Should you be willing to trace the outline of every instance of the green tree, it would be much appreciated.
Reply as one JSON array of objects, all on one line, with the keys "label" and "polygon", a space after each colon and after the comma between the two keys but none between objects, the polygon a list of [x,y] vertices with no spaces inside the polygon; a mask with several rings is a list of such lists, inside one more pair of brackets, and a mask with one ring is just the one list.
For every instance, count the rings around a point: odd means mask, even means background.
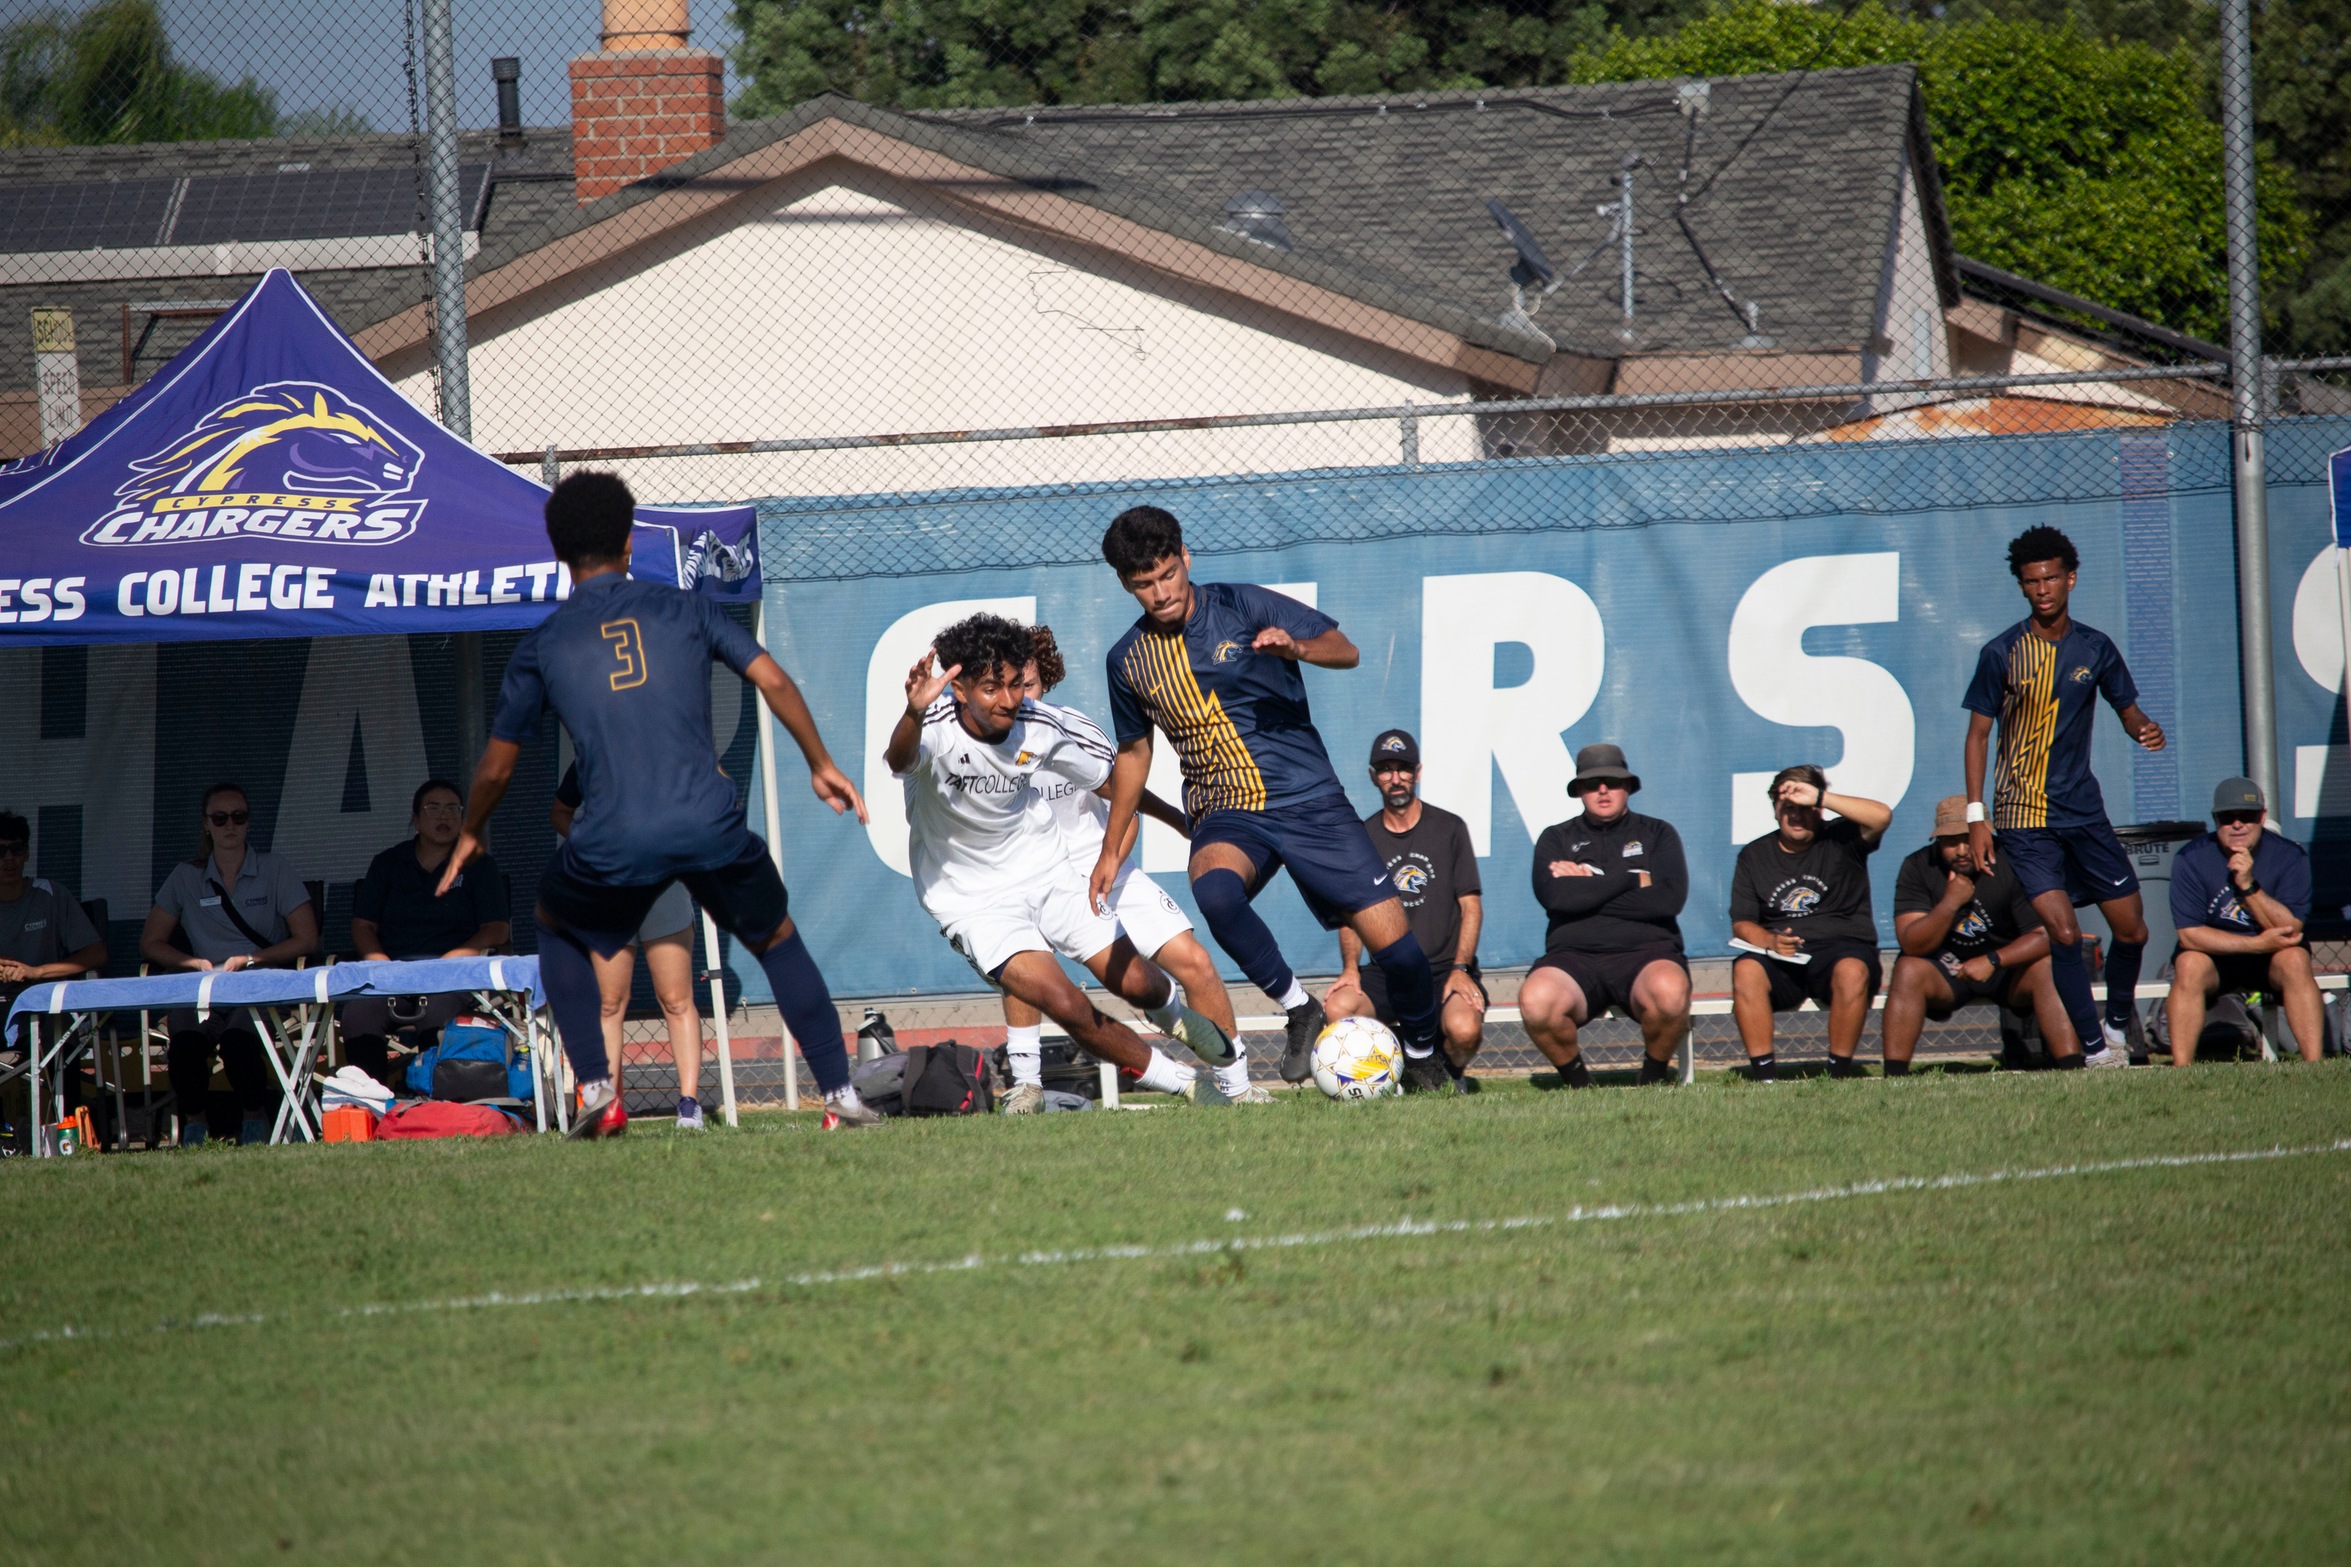
[{"label": "green tree", "polygon": [[77,16],[58,9],[33,15],[0,30],[0,145],[121,143],[268,136],[277,122],[274,96],[248,78],[231,87],[174,60],[154,0],[103,0]]}]

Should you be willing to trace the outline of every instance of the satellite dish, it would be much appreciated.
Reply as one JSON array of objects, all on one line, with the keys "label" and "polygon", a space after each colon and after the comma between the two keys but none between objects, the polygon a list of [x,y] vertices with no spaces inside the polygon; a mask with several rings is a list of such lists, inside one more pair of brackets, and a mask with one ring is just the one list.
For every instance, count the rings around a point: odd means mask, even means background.
[{"label": "satellite dish", "polygon": [[1526,225],[1499,200],[1487,199],[1485,207],[1516,250],[1516,259],[1510,273],[1511,281],[1522,289],[1540,284],[1546,294],[1557,286],[1557,272]]}]

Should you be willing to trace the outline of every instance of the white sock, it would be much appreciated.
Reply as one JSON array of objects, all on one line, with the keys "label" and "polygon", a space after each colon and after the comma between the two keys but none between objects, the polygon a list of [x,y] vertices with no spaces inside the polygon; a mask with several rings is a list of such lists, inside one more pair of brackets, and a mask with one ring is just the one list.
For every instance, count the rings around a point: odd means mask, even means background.
[{"label": "white sock", "polygon": [[1229,1098],[1236,1098],[1247,1092],[1251,1086],[1248,1068],[1245,1054],[1237,1053],[1235,1060],[1215,1069],[1217,1080]]},{"label": "white sock", "polygon": [[1152,1047],[1150,1063],[1137,1081],[1142,1090],[1176,1094],[1192,1083],[1197,1069],[1179,1064],[1157,1048]]},{"label": "white sock", "polygon": [[1013,1081],[1016,1086],[1030,1085],[1041,1086],[1041,1046],[1042,1024],[1024,1026],[1007,1026],[1007,1054]]},{"label": "white sock", "polygon": [[1312,998],[1300,982],[1293,976],[1287,989],[1281,997],[1277,998],[1277,1003],[1286,1012],[1305,1004]]},{"label": "white sock", "polygon": [[863,1102],[853,1084],[847,1084],[824,1095],[824,1101],[827,1106],[837,1109],[843,1109],[862,1106]]}]

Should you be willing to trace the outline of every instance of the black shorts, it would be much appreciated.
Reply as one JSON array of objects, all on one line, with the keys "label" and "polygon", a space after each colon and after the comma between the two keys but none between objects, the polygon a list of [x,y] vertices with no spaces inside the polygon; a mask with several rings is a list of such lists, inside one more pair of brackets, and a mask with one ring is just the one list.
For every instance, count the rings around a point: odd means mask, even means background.
[{"label": "black shorts", "polygon": [[1664,961],[1688,971],[1683,951],[1671,944],[1660,944],[1625,952],[1595,953],[1576,951],[1547,952],[1531,966],[1530,973],[1545,968],[1557,969],[1574,981],[1586,999],[1586,1022],[1597,1018],[1612,1005],[1630,1011],[1633,986],[1641,972],[1651,963]]},{"label": "black shorts", "polygon": [[1938,1022],[1945,1021],[1960,1008],[1973,1003],[1986,1002],[2014,1009],[2018,1006],[2015,993],[2022,975],[2015,970],[1997,969],[1986,981],[1977,982],[1957,972],[1962,957],[1944,950],[1926,960],[1934,964],[1949,988],[1953,999],[1947,1004],[1930,1001],[1926,1008],[1927,1017]]},{"label": "black shorts", "polygon": [[2103,820],[2077,827],[2001,829],[1996,832],[1996,853],[2014,866],[2019,883],[2029,900],[2052,890],[2063,890],[2076,907],[2123,898],[2141,889],[2132,861],[2111,826]]},{"label": "black shorts", "polygon": [[1882,983],[1881,955],[1873,943],[1847,940],[1832,940],[1806,946],[1811,962],[1801,965],[1742,953],[1733,965],[1759,964],[1769,980],[1771,1009],[1776,1012],[1792,1011],[1808,998],[1825,1010],[1831,1005],[1833,973],[1841,959],[1854,958],[1864,961],[1867,968],[1866,996],[1875,996]]},{"label": "black shorts", "polygon": [[[2217,993],[2242,995],[2256,992],[2268,995],[2279,994],[2279,987],[2269,974],[2272,954],[2240,953],[2223,955],[2199,954],[2215,965],[2217,972]],[[2175,948],[2173,955],[2174,973],[2179,955],[2183,949]]]},{"label": "black shorts", "polygon": [[[669,881],[627,886],[607,883],[577,863],[567,840],[540,876],[538,908],[606,957],[630,943]],[[746,829],[734,859],[719,868],[683,873],[676,877],[718,926],[749,946],[761,944],[783,924],[788,914],[788,893],[764,844]]]},{"label": "black shorts", "polygon": [[[1373,1008],[1374,1016],[1392,1029],[1400,1026],[1389,996],[1385,973],[1377,965],[1365,964],[1357,968],[1356,981]],[[1432,980],[1439,996],[1440,1014],[1442,1010],[1444,987],[1453,970],[1451,964],[1441,968],[1431,964]],[[1478,969],[1473,965],[1466,971],[1482,996],[1490,1000]]]},{"label": "black shorts", "polygon": [[1254,868],[1249,890],[1253,898],[1279,869],[1286,868],[1309,909],[1327,929],[1338,930],[1348,916],[1398,895],[1363,823],[1344,794],[1333,793],[1268,811],[1212,810],[1194,823],[1189,843],[1194,852],[1210,843],[1229,843],[1242,850]]}]

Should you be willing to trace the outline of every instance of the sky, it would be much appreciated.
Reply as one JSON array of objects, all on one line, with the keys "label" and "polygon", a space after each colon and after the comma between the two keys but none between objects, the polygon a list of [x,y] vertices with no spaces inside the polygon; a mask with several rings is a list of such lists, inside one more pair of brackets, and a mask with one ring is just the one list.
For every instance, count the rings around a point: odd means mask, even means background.
[{"label": "sky", "polygon": [[[158,0],[174,52],[185,63],[231,82],[248,75],[277,92],[281,113],[340,107],[351,109],[381,130],[407,130],[409,121],[403,0]],[[458,116],[463,128],[494,127],[496,116],[490,60],[503,54],[520,57],[523,119],[532,126],[567,124],[570,118],[567,61],[596,48],[601,13],[596,0],[452,0]],[[736,41],[731,5],[722,0],[693,0],[693,45],[725,54]],[[0,22],[47,6],[48,0],[0,0]],[[730,62],[726,84],[730,97],[740,87]]]}]

